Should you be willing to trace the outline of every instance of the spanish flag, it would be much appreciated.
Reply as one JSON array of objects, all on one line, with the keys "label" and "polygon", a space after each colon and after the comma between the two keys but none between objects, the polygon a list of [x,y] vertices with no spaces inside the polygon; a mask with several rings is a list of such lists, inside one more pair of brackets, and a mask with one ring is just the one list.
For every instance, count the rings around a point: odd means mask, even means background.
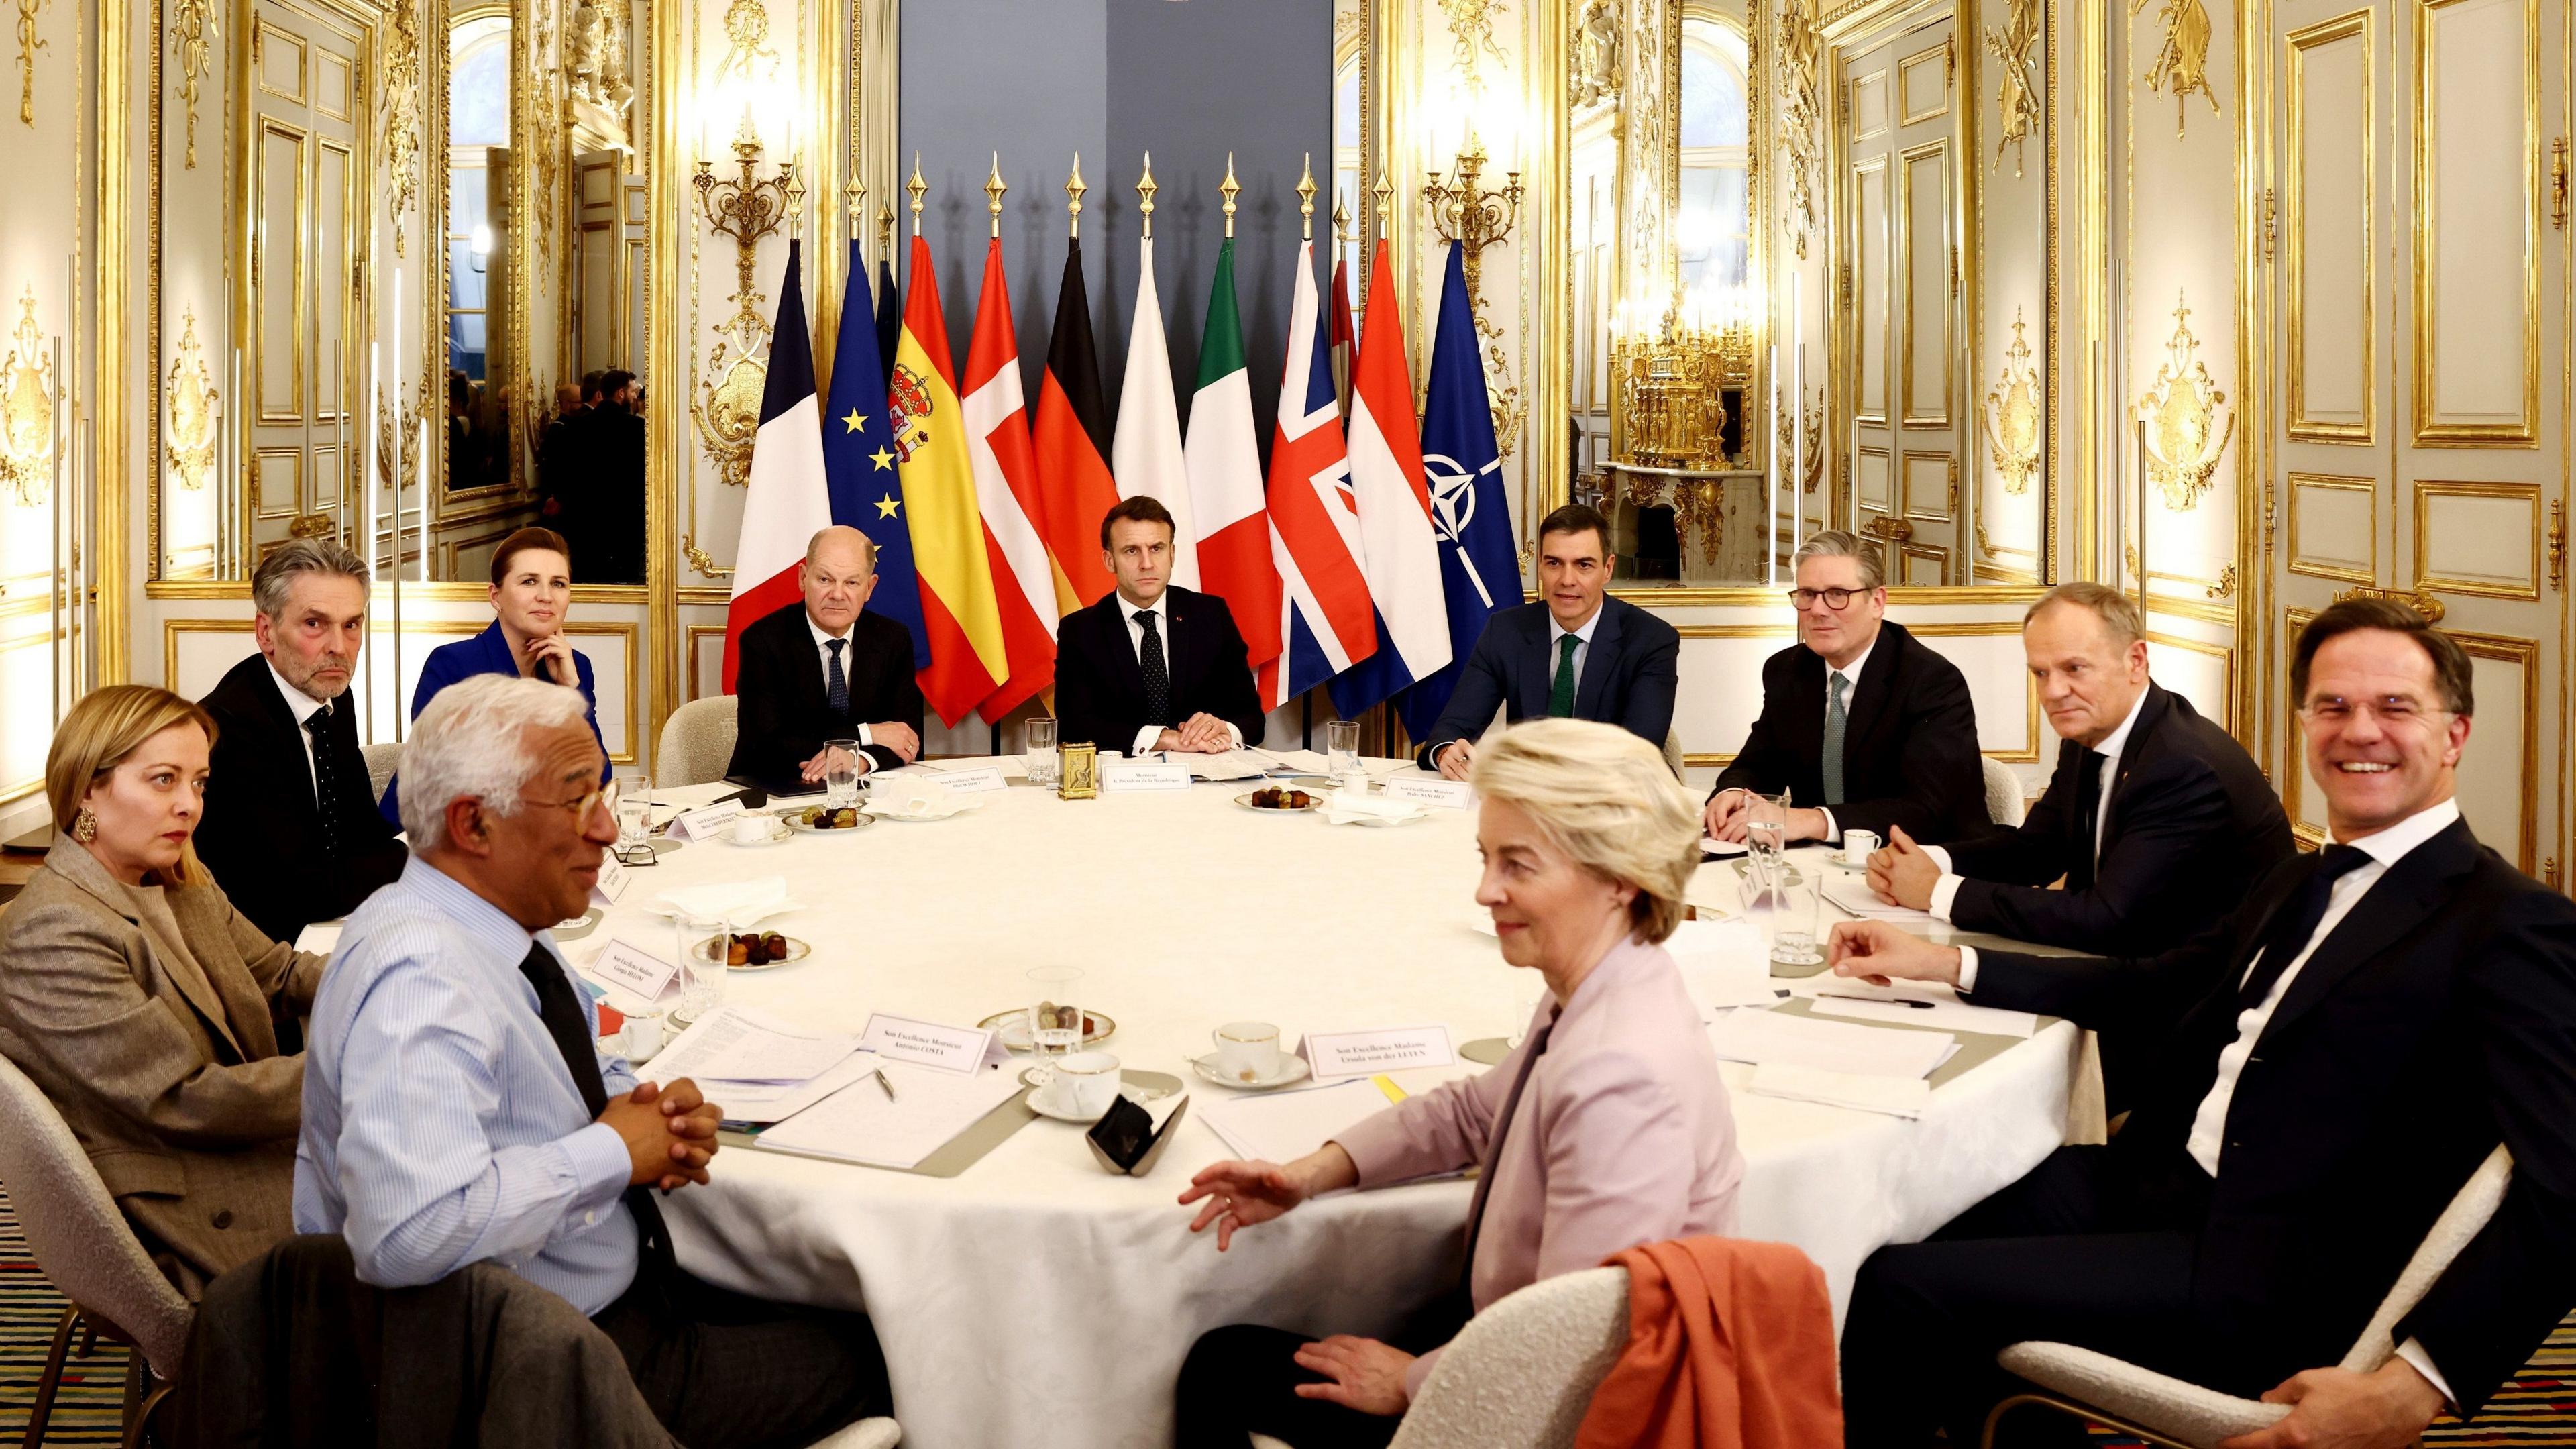
[{"label": "spanish flag", "polygon": [[979,512],[966,423],[945,333],[935,273],[926,240],[913,237],[905,312],[888,393],[902,491],[910,512],[910,530],[932,663],[917,674],[926,701],[946,725],[955,726],[1008,677],[1007,652]]}]

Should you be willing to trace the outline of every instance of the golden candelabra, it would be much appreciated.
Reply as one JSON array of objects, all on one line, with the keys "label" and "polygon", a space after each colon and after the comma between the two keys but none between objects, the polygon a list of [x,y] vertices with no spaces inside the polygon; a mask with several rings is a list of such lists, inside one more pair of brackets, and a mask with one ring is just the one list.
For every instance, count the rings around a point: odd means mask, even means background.
[{"label": "golden candelabra", "polygon": [[1466,283],[1471,302],[1480,297],[1481,253],[1488,246],[1506,240],[1515,226],[1523,189],[1517,169],[1507,172],[1507,185],[1497,189],[1484,189],[1480,183],[1487,156],[1482,143],[1470,137],[1467,150],[1456,157],[1456,183],[1443,184],[1439,170],[1430,171],[1422,192],[1439,237],[1458,246],[1463,254]]},{"label": "golden candelabra", "polygon": [[699,159],[693,180],[703,216],[711,230],[733,239],[736,244],[738,289],[732,298],[744,314],[758,321],[757,302],[764,299],[754,288],[758,241],[774,233],[800,210],[805,188],[797,176],[793,159],[779,161],[775,176],[761,180],[756,174],[763,147],[756,138],[744,133],[731,144],[738,175],[725,181],[715,178],[712,161]]},{"label": "golden candelabra", "polygon": [[[715,328],[721,339],[705,361],[711,377],[701,380],[692,411],[705,448],[725,485],[746,486],[766,377],[765,342],[771,327],[758,308],[765,298],[755,287],[758,242],[786,227],[792,230],[806,191],[791,159],[779,162],[774,176],[763,180],[756,175],[763,147],[747,126],[731,144],[738,175],[719,181],[709,160],[699,159],[693,180],[703,218],[713,231],[734,241],[737,253],[737,312]],[[700,574],[714,579],[728,575],[685,534],[683,548]]]},{"label": "golden candelabra", "polygon": [[1754,335],[1749,320],[1682,320],[1678,305],[1667,310],[1654,331],[1619,337],[1613,343],[1613,375],[1617,378],[1623,442],[1619,460],[1635,466],[1704,470],[1752,466],[1752,439],[1747,428],[1731,450],[1724,439],[1730,417],[1741,418],[1753,371]]}]

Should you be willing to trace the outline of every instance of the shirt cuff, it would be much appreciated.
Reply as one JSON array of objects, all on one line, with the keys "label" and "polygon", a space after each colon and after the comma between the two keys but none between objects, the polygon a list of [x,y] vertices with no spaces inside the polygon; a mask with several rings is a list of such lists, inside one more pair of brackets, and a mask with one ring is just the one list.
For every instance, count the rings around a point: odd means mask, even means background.
[{"label": "shirt cuff", "polygon": [[1231,722],[1227,722],[1226,726],[1229,737],[1230,748],[1238,750],[1244,748],[1245,743],[1243,734],[1240,728]]},{"label": "shirt cuff", "polygon": [[576,1210],[593,1210],[615,1201],[629,1184],[632,1168],[631,1155],[619,1134],[604,1123],[594,1122],[559,1140],[570,1161],[578,1188],[572,1207]]},{"label": "shirt cuff", "polygon": [[2443,1376],[2435,1366],[2419,1338],[2411,1337],[2395,1349],[2395,1356],[2405,1361],[2425,1378],[2442,1396],[2447,1409],[2457,1412],[2458,1400]]},{"label": "shirt cuff", "polygon": [[1936,882],[1930,896],[1929,911],[1935,918],[1946,923],[1953,921],[1953,907],[1956,895],[1964,882],[1964,877],[1946,872],[1947,862],[1943,861],[1944,872]]},{"label": "shirt cuff", "polygon": [[1134,739],[1130,753],[1131,757],[1138,758],[1155,752],[1155,746],[1163,727],[1149,725],[1141,728]]},{"label": "shirt cuff", "polygon": [[1829,808],[1819,807],[1819,812],[1823,817],[1825,824],[1825,830],[1821,840],[1824,844],[1832,844],[1840,840],[1841,834],[1838,823]]},{"label": "shirt cuff", "polygon": [[1979,958],[1976,948],[1964,945],[1953,947],[1960,953],[1960,959],[1956,989],[1960,994],[1965,995],[1973,992],[1979,971]]},{"label": "shirt cuff", "polygon": [[856,725],[856,738],[863,747],[874,745],[871,728],[865,724]]},{"label": "shirt cuff", "polygon": [[1946,847],[1935,845],[1919,845],[1918,849],[1934,862],[1937,867],[1945,874],[1954,873],[1953,861]]}]

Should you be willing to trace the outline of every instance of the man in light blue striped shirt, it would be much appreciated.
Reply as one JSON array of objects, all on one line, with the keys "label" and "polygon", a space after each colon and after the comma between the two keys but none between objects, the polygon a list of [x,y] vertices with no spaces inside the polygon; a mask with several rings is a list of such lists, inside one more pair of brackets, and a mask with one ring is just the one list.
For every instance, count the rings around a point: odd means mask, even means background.
[{"label": "man in light blue striped shirt", "polygon": [[403,813],[415,854],[403,875],[352,914],[313,1012],[294,1197],[297,1230],[345,1236],[361,1281],[386,1287],[426,1284],[477,1261],[497,1261],[573,1303],[617,1342],[648,1405],[689,1446],[803,1446],[890,1403],[881,1353],[865,1316],[767,1304],[707,1285],[676,1267],[652,1192],[707,1182],[719,1110],[686,1081],[640,1084],[624,1060],[596,1051],[596,1012],[555,949],[548,926],[583,912],[615,830],[614,801],[599,785],[603,761],[576,691],[539,680],[492,674],[444,690],[417,721],[405,752]]}]

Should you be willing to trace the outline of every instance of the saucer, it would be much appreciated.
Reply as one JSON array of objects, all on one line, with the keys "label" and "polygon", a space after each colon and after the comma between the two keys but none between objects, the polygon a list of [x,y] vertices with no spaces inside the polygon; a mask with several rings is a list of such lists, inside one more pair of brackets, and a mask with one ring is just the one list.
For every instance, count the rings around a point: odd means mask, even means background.
[{"label": "saucer", "polygon": [[1824,858],[1825,863],[1836,869],[1851,873],[1865,873],[1867,866],[1865,861],[1856,864],[1845,861],[1838,853],[1827,853]]},{"label": "saucer", "polygon": [[1278,1072],[1266,1079],[1248,1082],[1224,1073],[1218,1065],[1216,1055],[1212,1053],[1190,1059],[1192,1066],[1201,1077],[1215,1084],[1242,1091],[1269,1091],[1305,1080],[1312,1074],[1310,1065],[1304,1058],[1291,1055],[1285,1056]]},{"label": "saucer", "polygon": [[[1021,1075],[1021,1081],[1035,1089],[1026,1097],[1031,1110],[1054,1119],[1088,1125],[1098,1120],[1099,1114],[1084,1115],[1072,1111],[1053,1091],[1048,1068],[1042,1065],[1028,1067]],[[1162,1073],[1122,1071],[1121,1098],[1143,1105],[1167,1098],[1182,1090],[1178,1079]]]},{"label": "saucer", "polygon": [[785,822],[771,816],[772,832],[769,838],[756,842],[745,842],[738,839],[729,827],[720,836],[726,843],[745,848],[764,848],[781,844],[793,838],[795,833]]}]

